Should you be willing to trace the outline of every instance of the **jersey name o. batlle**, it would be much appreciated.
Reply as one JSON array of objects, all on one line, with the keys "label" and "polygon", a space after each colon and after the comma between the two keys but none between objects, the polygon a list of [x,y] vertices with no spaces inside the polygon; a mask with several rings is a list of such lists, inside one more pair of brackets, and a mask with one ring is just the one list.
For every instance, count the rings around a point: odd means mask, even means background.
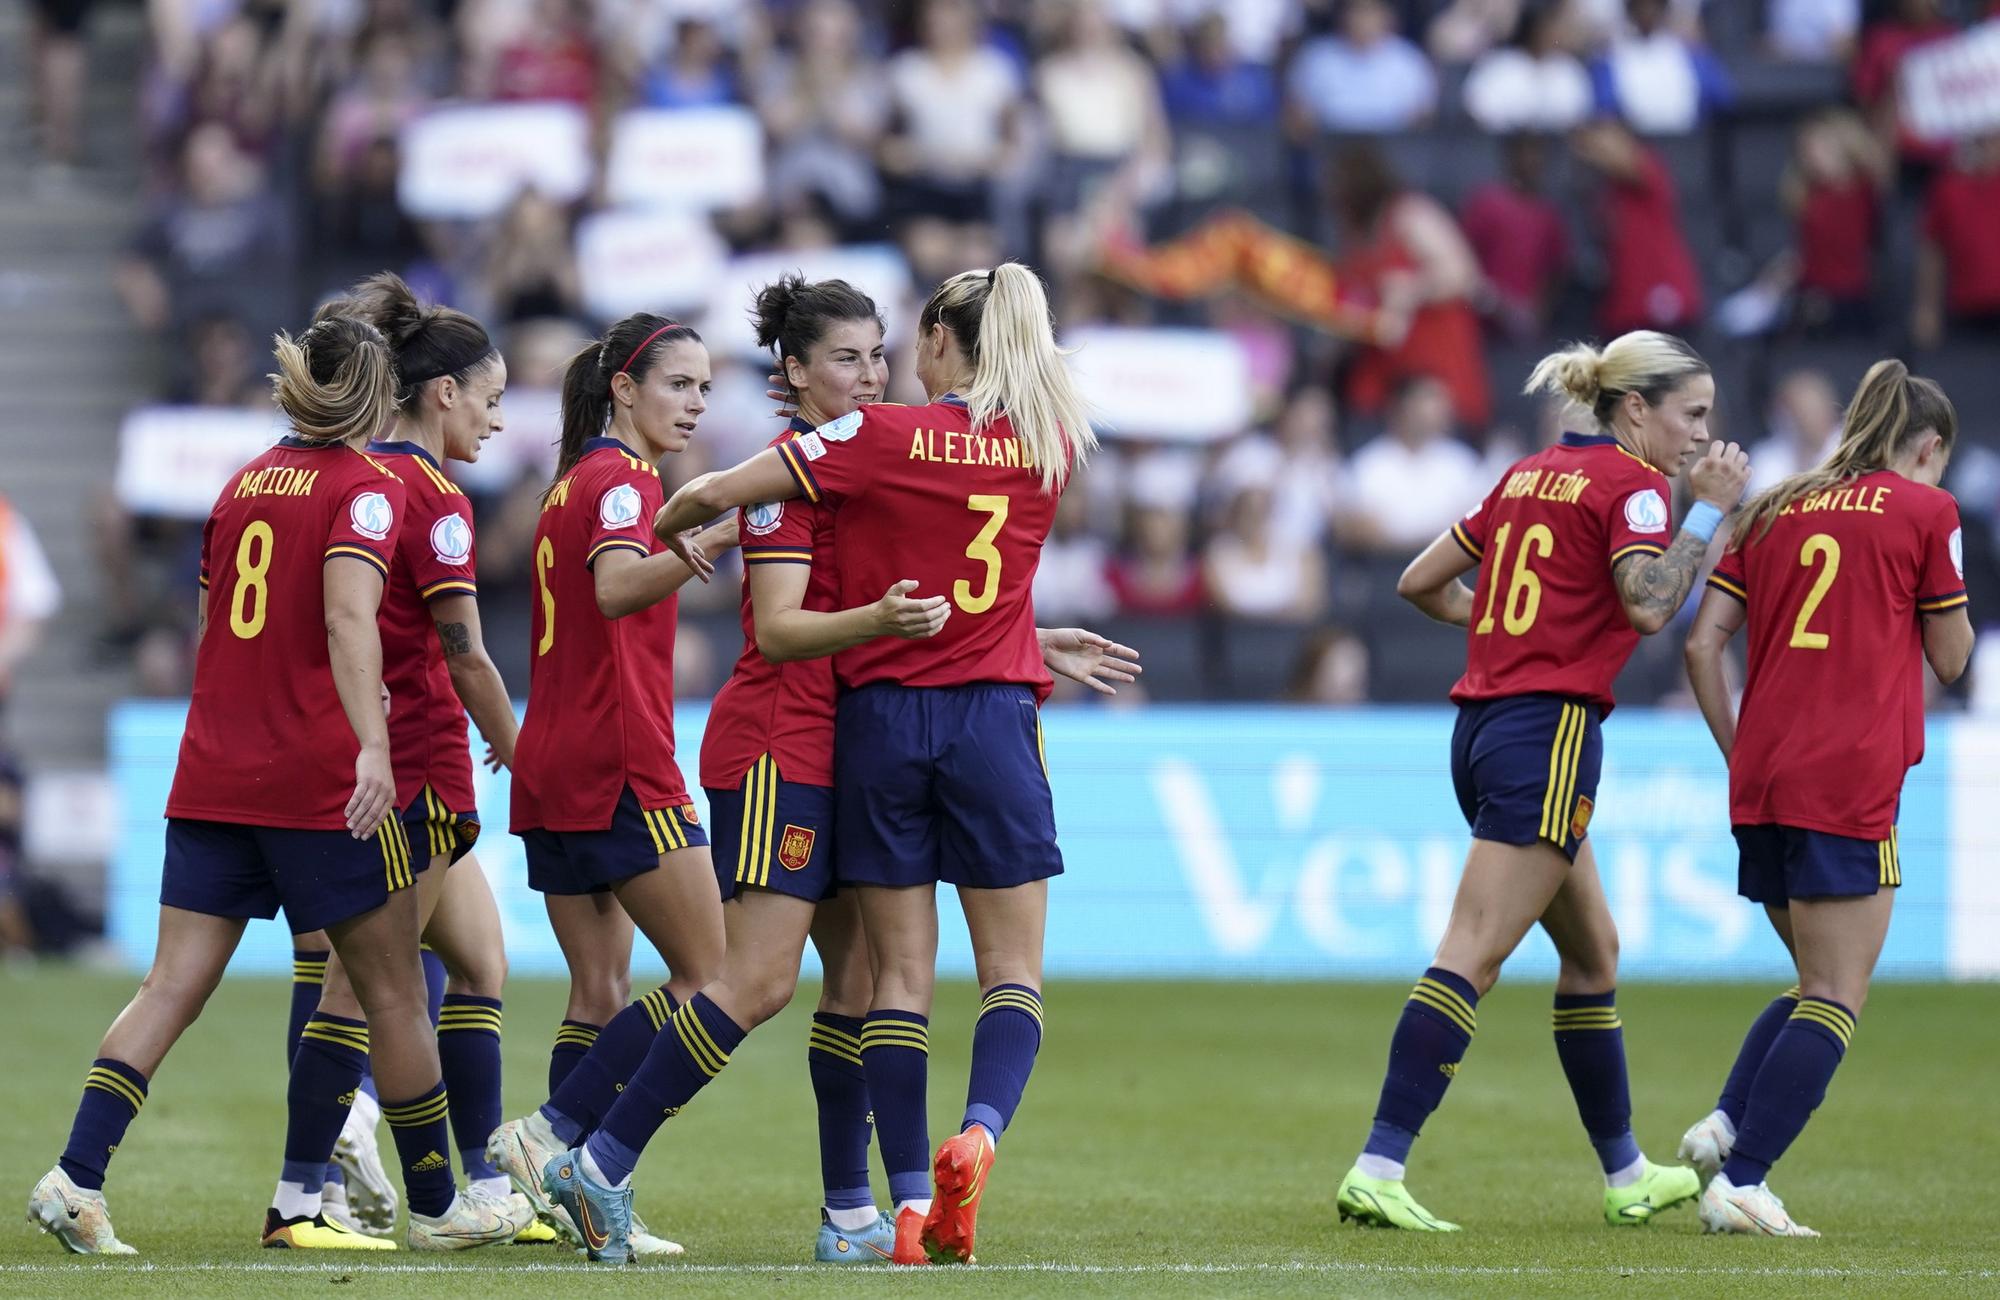
[{"label": "jersey name o. batlle", "polygon": [[1883,469],[1814,493],[1788,505],[1765,534],[1751,534],[1721,559],[1708,585],[1746,604],[1748,672],[1730,764],[1731,823],[1741,825],[1777,824],[1879,842],[1890,837],[1905,773],[1924,756],[1922,616],[1966,605],[1958,507],[1951,494]]},{"label": "jersey name o. batlle", "polygon": [[672,674],[678,595],[621,618],[606,619],[597,606],[593,566],[602,555],[622,549],[645,557],[666,549],[652,536],[651,521],[664,501],[658,472],[613,438],[587,439],[581,460],[552,487],[534,533],[529,698],[517,745],[512,787],[512,830],[589,831],[609,828],[622,790],[629,785],[644,810],[686,805],[686,789],[674,758]]},{"label": "jersey name o. batlle", "polygon": [[1612,436],[1568,434],[1552,446],[1514,463],[1480,505],[1452,528],[1452,536],[1480,565],[1469,630],[1466,672],[1450,692],[1457,703],[1543,693],[1591,701],[1608,715],[1614,704],[1612,684],[1639,642],[1613,579],[1613,567],[1629,557],[1662,555],[1671,537],[1670,484],[1657,468],[1621,447]]},{"label": "jersey name o. batlle", "polygon": [[873,404],[778,445],[777,450],[808,501],[831,507],[837,515],[834,556],[839,608],[876,601],[898,580],[916,579],[915,598],[945,595],[952,611],[939,635],[919,641],[886,636],[842,652],[833,661],[840,684],[852,688],[882,681],[923,688],[989,682],[1027,684],[1045,699],[1052,684],[1037,641],[1031,591],[1042,548],[1053,521],[1059,494],[1044,489],[1027,445],[1016,437],[1004,415],[975,434],[964,402],[950,395],[927,406]]},{"label": "jersey name o. batlle", "polygon": [[[842,609],[834,567],[834,511],[801,498],[749,507],[739,513],[739,533],[744,566],[740,614],[745,647],[730,676],[713,701],[700,754],[700,784],[709,789],[738,789],[751,766],[768,752],[784,781],[830,787],[833,783],[834,714],[837,691],[831,657],[773,664],[757,648],[750,573],[760,565],[803,565],[811,568],[801,609],[826,613]],[[773,441],[772,446],[813,430],[795,417],[790,428]]]},{"label": "jersey name o. batlle", "polygon": [[399,808],[408,806],[428,783],[448,809],[466,813],[474,810],[473,772],[466,715],[453,683],[429,602],[452,595],[476,595],[474,539],[471,504],[424,449],[411,442],[371,443],[369,453],[395,469],[407,488],[405,515],[380,613],[383,654],[383,678],[390,695],[389,732]]},{"label": "jersey name o. batlle", "polygon": [[359,745],[334,686],[325,609],[324,568],[332,563],[366,563],[387,579],[405,511],[405,485],[385,465],[344,444],[318,445],[287,437],[229,477],[204,527],[201,556],[205,627],[196,658],[192,699],[166,813],[170,817],[298,829],[344,829]]}]

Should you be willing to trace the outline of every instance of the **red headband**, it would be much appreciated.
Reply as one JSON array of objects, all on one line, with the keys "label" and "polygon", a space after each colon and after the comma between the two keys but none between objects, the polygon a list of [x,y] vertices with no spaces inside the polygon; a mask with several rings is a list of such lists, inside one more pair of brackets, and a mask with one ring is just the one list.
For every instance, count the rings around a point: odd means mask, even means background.
[{"label": "red headband", "polygon": [[677,327],[678,322],[670,320],[665,324],[649,334],[618,369],[615,373],[626,373],[630,366],[652,342],[665,332]]}]

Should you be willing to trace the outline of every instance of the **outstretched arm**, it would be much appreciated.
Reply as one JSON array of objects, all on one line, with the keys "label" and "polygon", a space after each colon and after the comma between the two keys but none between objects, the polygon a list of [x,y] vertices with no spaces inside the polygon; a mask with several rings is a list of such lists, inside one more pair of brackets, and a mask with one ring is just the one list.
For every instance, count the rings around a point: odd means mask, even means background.
[{"label": "outstretched arm", "polygon": [[[683,557],[671,551],[642,556],[625,549],[611,549],[600,556],[593,567],[594,589],[599,610],[606,618],[615,619],[652,607],[677,591],[698,574]],[[737,518],[733,511],[727,517],[689,540],[696,552],[705,558],[737,546]]]},{"label": "outstretched arm", "polygon": [[653,524],[655,535],[672,549],[696,576],[706,581],[713,568],[689,531],[726,511],[762,502],[791,500],[803,493],[775,449],[767,449],[730,469],[698,476],[677,490],[656,515]]}]

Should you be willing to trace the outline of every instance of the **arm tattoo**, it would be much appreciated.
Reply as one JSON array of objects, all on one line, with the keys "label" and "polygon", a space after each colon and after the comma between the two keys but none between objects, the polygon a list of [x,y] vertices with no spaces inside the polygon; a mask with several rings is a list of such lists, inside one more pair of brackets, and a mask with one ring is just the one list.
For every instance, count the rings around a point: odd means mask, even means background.
[{"label": "arm tattoo", "polygon": [[1672,618],[1682,606],[1708,550],[1708,541],[1683,528],[1665,554],[1649,557],[1629,556],[1614,570],[1614,578],[1628,611],[1655,613],[1664,620]]},{"label": "arm tattoo", "polygon": [[472,644],[468,626],[462,623],[444,623],[438,625],[438,633],[446,655],[451,656],[465,655],[471,652]]}]

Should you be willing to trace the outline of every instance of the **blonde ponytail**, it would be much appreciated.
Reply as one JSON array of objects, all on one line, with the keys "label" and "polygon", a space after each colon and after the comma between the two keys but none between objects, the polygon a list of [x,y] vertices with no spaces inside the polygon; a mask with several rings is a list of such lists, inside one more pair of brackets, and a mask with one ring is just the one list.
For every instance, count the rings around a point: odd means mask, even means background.
[{"label": "blonde ponytail", "polygon": [[1861,475],[1886,469],[1914,438],[1926,432],[1937,432],[1947,453],[1956,439],[1957,423],[1955,408],[1940,386],[1931,380],[1911,375],[1905,363],[1891,359],[1876,362],[1865,374],[1846,410],[1840,441],[1822,464],[1787,478],[1756,496],[1744,507],[1731,544],[1734,550],[1765,534],[1789,505],[1807,496],[1842,486]]},{"label": "blonde ponytail", "polygon": [[974,431],[982,430],[1003,415],[1031,457],[1045,490],[1060,491],[1074,467],[1082,465],[1098,444],[1087,410],[1054,336],[1052,313],[1040,278],[1027,266],[1009,261],[988,272],[968,271],[946,281],[933,295],[919,319],[922,331],[941,321],[951,329],[973,365],[973,381],[965,396]]},{"label": "blonde ponytail", "polygon": [[315,442],[357,442],[378,435],[394,413],[395,371],[389,348],[382,334],[370,323],[349,317],[325,316],[295,339],[284,333],[276,336],[274,351],[279,370],[270,375],[275,402],[301,440]]},{"label": "blonde ponytail", "polygon": [[1528,396],[1546,392],[1562,396],[1591,413],[1601,430],[1609,432],[1619,401],[1629,393],[1639,393],[1650,406],[1658,406],[1668,392],[1692,375],[1709,373],[1710,367],[1692,347],[1678,337],[1652,331],[1633,331],[1620,336],[1600,350],[1582,342],[1545,357],[1532,371],[1523,390]]}]

